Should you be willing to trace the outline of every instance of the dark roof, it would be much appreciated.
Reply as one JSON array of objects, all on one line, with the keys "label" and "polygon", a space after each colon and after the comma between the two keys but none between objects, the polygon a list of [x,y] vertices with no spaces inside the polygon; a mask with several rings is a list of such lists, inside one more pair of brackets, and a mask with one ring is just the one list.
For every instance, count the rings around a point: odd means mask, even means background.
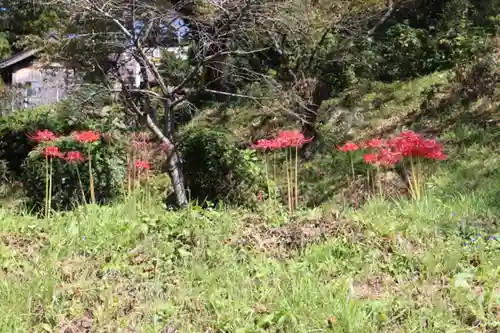
[{"label": "dark roof", "polygon": [[43,48],[38,48],[36,49],[28,50],[20,52],[6,59],[0,61],[0,69],[3,69],[11,66],[30,57],[35,55],[43,50]]},{"label": "dark roof", "polygon": [[[16,64],[17,63],[37,54],[43,50],[42,46],[38,48],[22,51],[6,59],[0,60],[0,69],[3,69],[11,66]],[[53,39],[57,39],[57,35],[53,32],[50,32],[45,35],[44,39],[47,40]]]}]

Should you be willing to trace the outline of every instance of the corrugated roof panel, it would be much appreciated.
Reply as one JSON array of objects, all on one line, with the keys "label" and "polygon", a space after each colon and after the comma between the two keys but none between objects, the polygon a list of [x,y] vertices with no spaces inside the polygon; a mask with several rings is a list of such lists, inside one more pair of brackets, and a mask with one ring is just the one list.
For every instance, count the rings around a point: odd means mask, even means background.
[{"label": "corrugated roof panel", "polygon": [[21,61],[42,51],[42,47],[37,49],[30,50],[28,51],[24,51],[17,54],[0,62],[0,69],[6,68],[11,66]]}]

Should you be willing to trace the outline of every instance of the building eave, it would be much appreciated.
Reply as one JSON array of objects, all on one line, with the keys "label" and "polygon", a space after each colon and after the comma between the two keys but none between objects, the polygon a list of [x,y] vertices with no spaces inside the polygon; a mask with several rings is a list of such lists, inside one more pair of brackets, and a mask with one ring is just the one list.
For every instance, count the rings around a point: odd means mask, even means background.
[{"label": "building eave", "polygon": [[0,61],[0,69],[4,69],[16,64],[24,60],[37,54],[43,50],[43,48],[38,48],[34,49],[20,52],[11,57],[4,60]]}]

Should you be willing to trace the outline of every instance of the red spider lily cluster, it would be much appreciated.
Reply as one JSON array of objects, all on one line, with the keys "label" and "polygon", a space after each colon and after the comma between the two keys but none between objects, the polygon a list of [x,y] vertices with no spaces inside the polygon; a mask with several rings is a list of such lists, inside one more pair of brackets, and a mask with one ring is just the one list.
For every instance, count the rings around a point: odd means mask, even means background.
[{"label": "red spider lily cluster", "polygon": [[[71,164],[77,164],[85,161],[86,157],[79,151],[71,151],[64,153],[56,146],[47,146],[42,151],[43,156],[49,158],[57,158],[62,159]],[[79,131],[71,133],[71,137],[77,142],[81,144],[88,144],[100,141],[102,134],[95,131],[86,130],[88,131]],[[133,140],[132,143],[133,150],[137,153],[147,152],[150,145],[148,141],[150,136],[146,133],[136,133],[132,135]],[[48,143],[56,141],[60,138],[57,135],[49,130],[39,130],[33,135],[28,136],[30,139],[39,143]],[[144,158],[134,160],[134,167],[139,170],[149,170],[151,167],[149,162]],[[169,147],[160,147],[165,149]]]},{"label": "red spider lily cluster", "polygon": [[54,141],[58,139],[58,137],[52,132],[48,130],[38,130],[34,135],[30,136],[28,134],[28,138],[36,142],[41,142]]},{"label": "red spider lily cluster", "polygon": [[350,152],[358,150],[360,148],[357,144],[350,142],[349,142],[344,145],[345,146],[338,147],[339,150],[343,152]]},{"label": "red spider lily cluster", "polygon": [[144,132],[130,133],[128,145],[128,166],[132,173],[138,172],[141,173],[152,169],[152,165],[160,165],[166,161],[167,155],[171,150],[172,147],[166,143],[154,144],[150,133]]},{"label": "red spider lily cluster", "polygon": [[[42,155],[46,158],[58,158],[63,160],[71,164],[77,164],[85,161],[85,157],[81,152],[77,151],[70,151],[65,153],[61,151],[57,146],[49,145],[51,146],[44,147],[42,151]],[[99,132],[91,131],[81,131],[79,132],[74,132],[70,135],[75,141],[82,144],[86,144],[95,142],[100,140],[101,135]],[[39,130],[33,135],[28,135],[28,138],[38,143],[48,143],[53,142],[58,140],[59,138],[56,134],[49,130]]]},{"label": "red spider lily cluster", "polygon": [[442,145],[433,139],[426,139],[420,134],[410,131],[403,131],[398,136],[386,140],[378,138],[371,139],[359,145],[349,142],[337,149],[343,152],[350,152],[365,148],[371,151],[363,156],[364,162],[370,164],[386,167],[392,167],[406,158],[420,158],[436,160],[443,160],[447,159],[447,155],[443,151]]},{"label": "red spider lily cluster", "polygon": [[149,161],[154,154],[152,144],[150,141],[150,136],[148,133],[140,132],[130,134],[129,164],[129,168],[132,173],[138,173],[147,171],[151,169]]},{"label": "red spider lily cluster", "polygon": [[71,151],[66,153],[65,159],[68,163],[73,164],[77,164],[82,162],[85,161],[85,157],[84,156],[81,152],[77,151]]},{"label": "red spider lily cluster", "polygon": [[100,140],[101,136],[101,134],[97,132],[93,131],[82,131],[80,132],[76,132],[72,133],[72,137],[78,142],[83,144],[96,142],[96,141]]},{"label": "red spider lily cluster", "polygon": [[136,169],[141,171],[150,170],[151,166],[150,166],[149,162],[142,160],[136,160],[134,164]]},{"label": "red spider lily cluster", "polygon": [[256,144],[252,145],[252,148],[259,150],[277,150],[292,147],[300,147],[306,143],[311,142],[313,138],[306,138],[300,131],[294,130],[289,130],[287,131],[281,131],[276,138],[270,139],[262,139],[257,141]]},{"label": "red spider lily cluster", "polygon": [[151,167],[150,161],[156,156],[151,139],[150,135],[148,133],[140,132],[129,134],[127,160],[127,181],[126,181],[128,193],[129,196],[136,190],[138,185],[144,180],[148,183]]},{"label": "red spider lily cluster", "polygon": [[[291,148],[296,148],[292,151],[285,150],[286,154],[285,171],[286,169],[288,205],[289,211],[292,212],[296,210],[298,206],[299,191],[298,184],[298,148],[303,146],[305,144],[311,142],[314,138],[305,138],[304,134],[297,130],[284,130],[279,132],[277,137],[270,139],[265,139],[259,140],[250,148],[263,151],[286,149]],[[263,198],[263,193],[258,191],[257,198],[260,202]],[[268,191],[271,195],[271,187],[268,180]],[[266,163],[266,179],[268,174],[267,167],[267,160]],[[276,187],[273,191],[276,199]]]}]

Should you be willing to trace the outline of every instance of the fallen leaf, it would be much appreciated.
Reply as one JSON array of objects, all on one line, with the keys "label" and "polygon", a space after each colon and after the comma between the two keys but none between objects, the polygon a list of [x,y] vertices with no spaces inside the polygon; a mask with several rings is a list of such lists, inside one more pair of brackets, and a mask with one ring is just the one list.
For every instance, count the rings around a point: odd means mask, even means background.
[{"label": "fallen leaf", "polygon": [[267,313],[268,311],[265,305],[261,304],[256,304],[254,308],[257,313]]},{"label": "fallen leaf", "polygon": [[327,319],[328,325],[329,327],[333,327],[337,321],[337,318],[335,316],[331,316]]}]

